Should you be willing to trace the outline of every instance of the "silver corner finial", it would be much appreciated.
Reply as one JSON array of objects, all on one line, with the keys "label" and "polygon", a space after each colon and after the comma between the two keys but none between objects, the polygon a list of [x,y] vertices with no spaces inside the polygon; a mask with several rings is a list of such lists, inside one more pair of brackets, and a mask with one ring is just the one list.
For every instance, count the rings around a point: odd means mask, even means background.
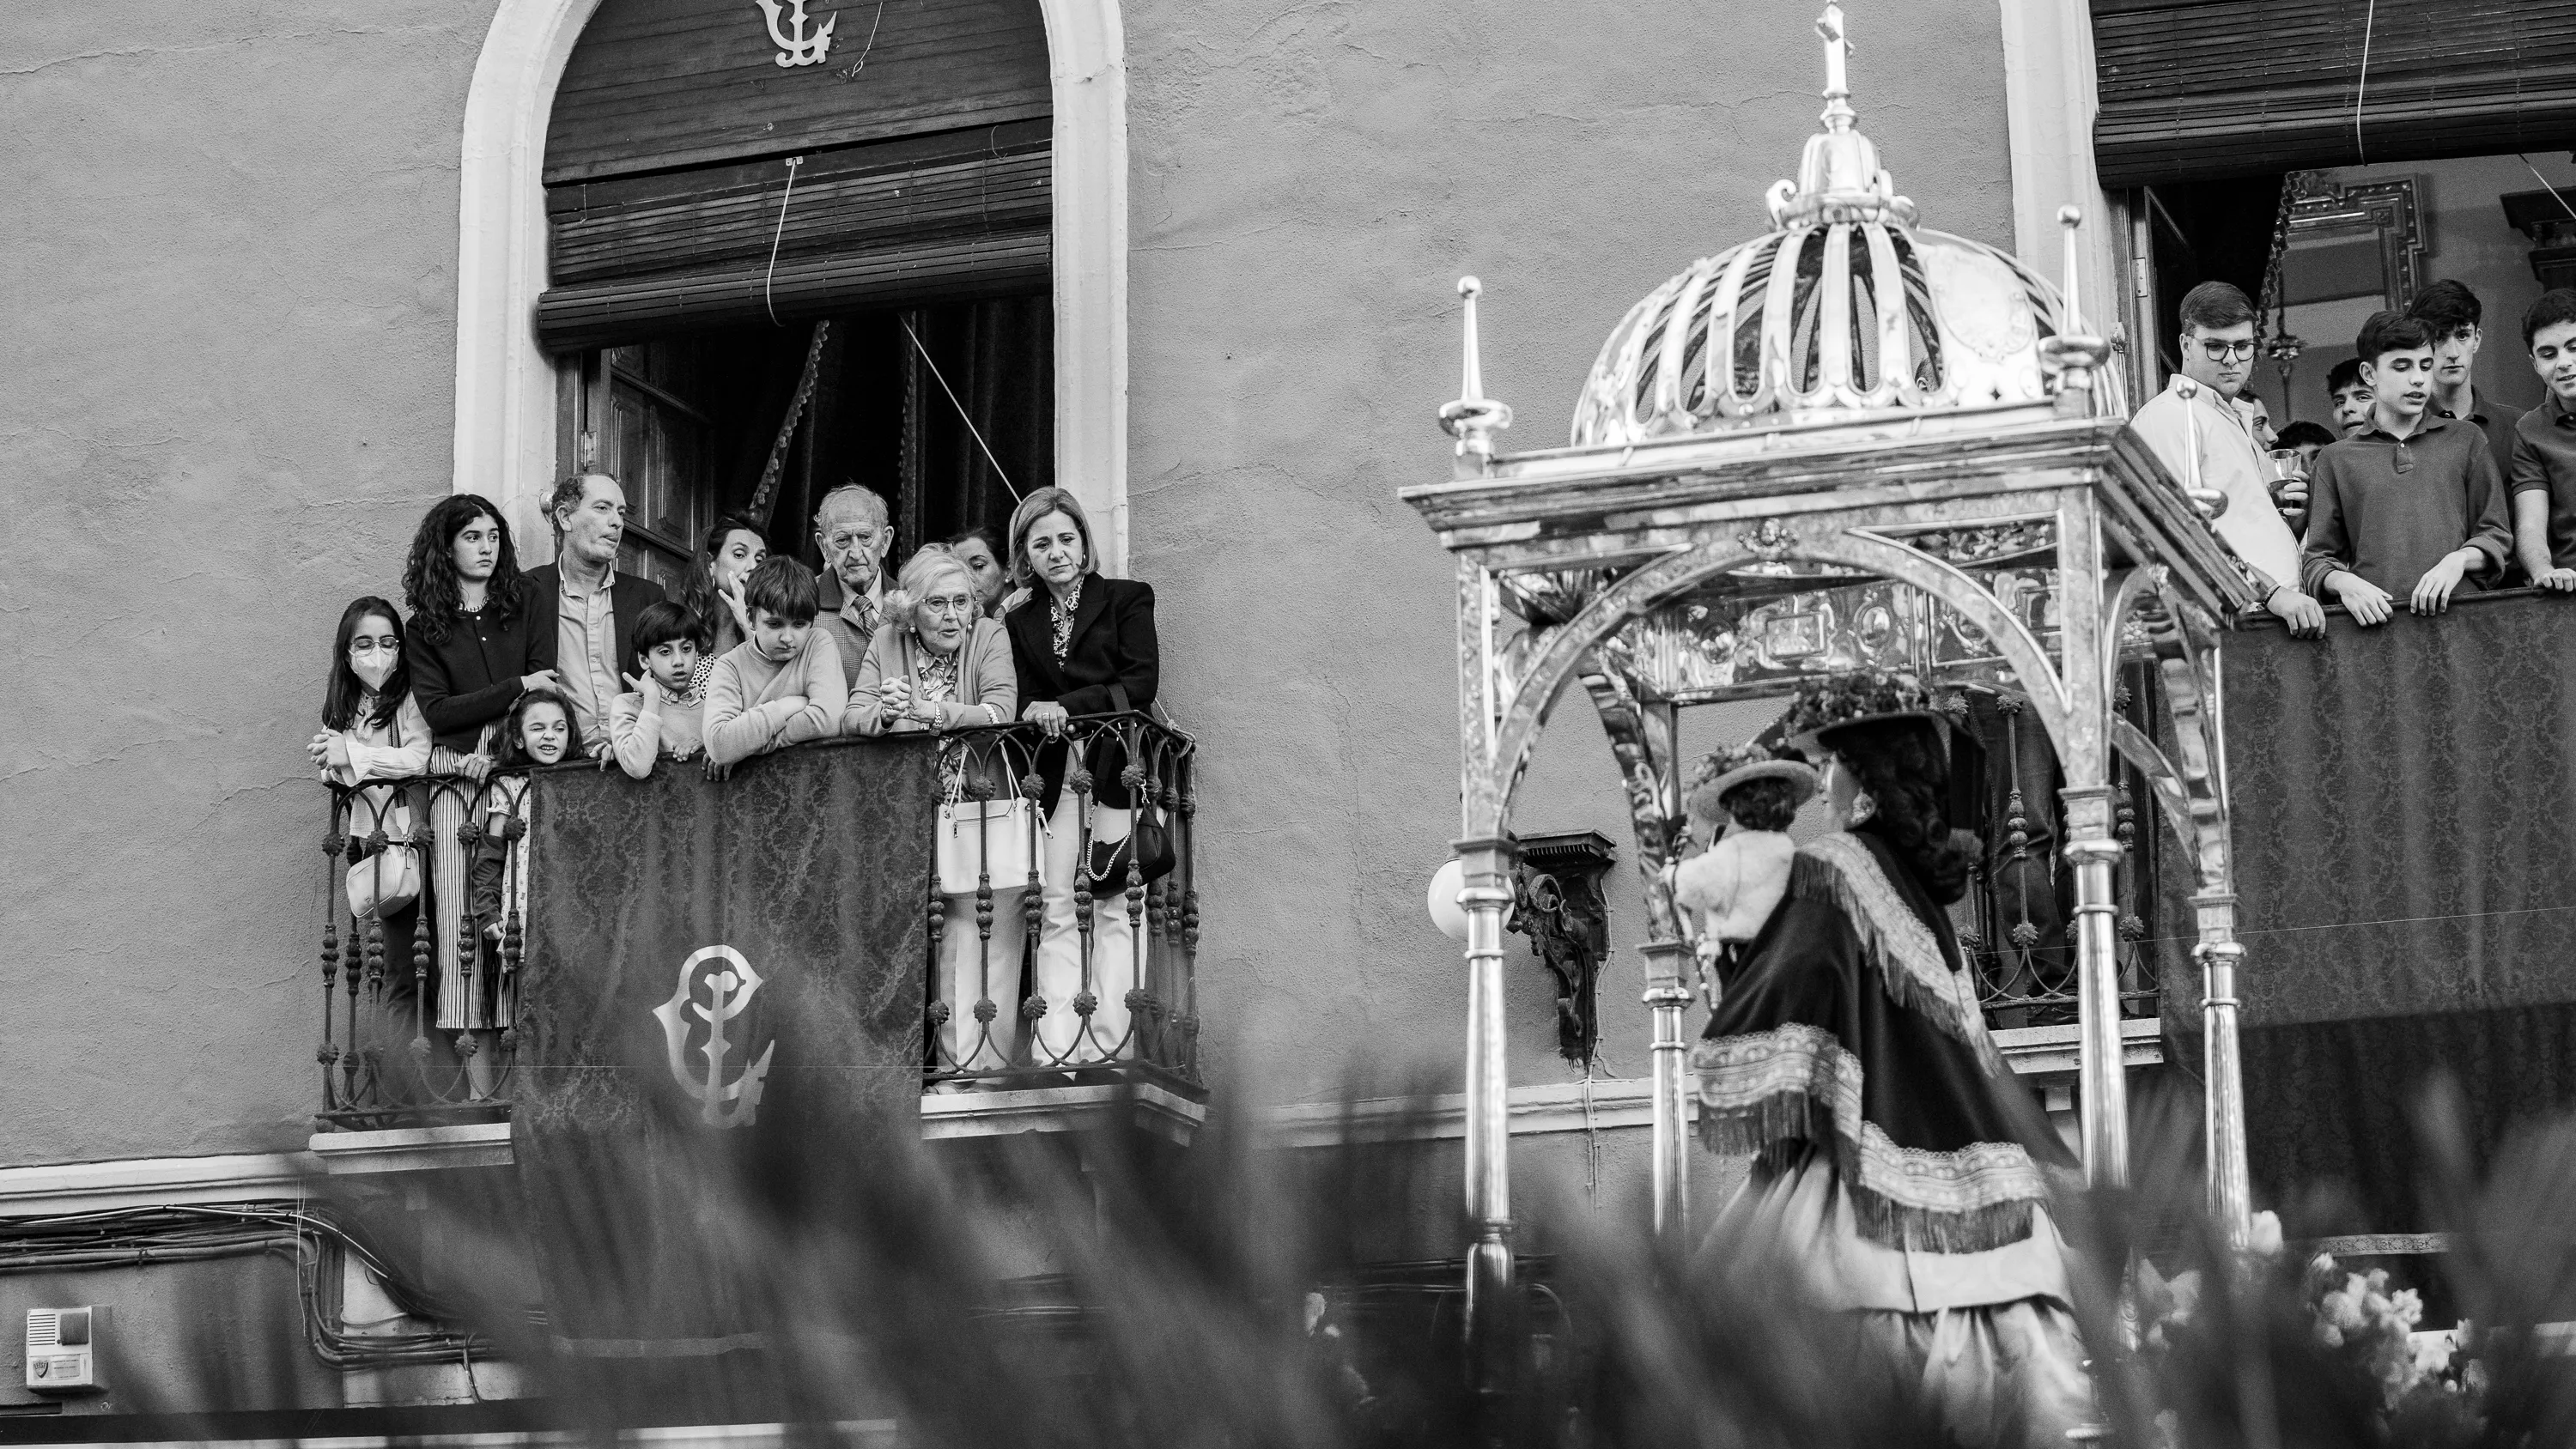
[{"label": "silver corner finial", "polygon": [[2056,410],[2061,417],[2089,417],[2095,413],[2096,370],[2109,358],[2108,344],[2085,327],[2081,319],[2080,294],[2082,208],[2071,204],[2060,206],[2056,216],[2062,230],[2063,306],[2058,333],[2047,340],[2045,349],[2057,375]]},{"label": "silver corner finial", "polygon": [[2062,230],[2063,254],[2063,288],[2066,310],[2066,331],[2080,331],[2079,279],[2080,275],[2080,245],[2079,236],[2083,220],[2083,210],[2076,205],[2068,204],[2058,208],[2057,218]]},{"label": "silver corner finial", "polygon": [[1457,468],[1460,477],[1482,473],[1494,452],[1491,434],[1509,428],[1513,413],[1507,405],[1484,397],[1477,301],[1482,292],[1479,279],[1471,275],[1460,277],[1456,287],[1463,304],[1463,351],[1461,396],[1438,410],[1442,428],[1457,439]]}]

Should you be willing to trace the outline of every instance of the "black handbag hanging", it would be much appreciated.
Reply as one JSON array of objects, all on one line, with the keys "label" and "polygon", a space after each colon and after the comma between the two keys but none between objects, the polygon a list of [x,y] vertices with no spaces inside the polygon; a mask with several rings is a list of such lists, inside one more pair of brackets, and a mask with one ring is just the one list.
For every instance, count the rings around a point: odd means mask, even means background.
[{"label": "black handbag hanging", "polygon": [[[1167,817],[1158,803],[1159,790],[1150,770],[1136,789],[1130,833],[1115,843],[1090,839],[1084,868],[1096,896],[1103,883],[1120,892],[1127,888],[1130,862],[1141,868],[1141,882],[1148,885],[1173,871],[1176,861]],[[1125,758],[1141,760],[1141,732],[1131,723],[1119,726]],[[1132,710],[1123,684],[1111,685],[1114,705],[1123,713]]]}]

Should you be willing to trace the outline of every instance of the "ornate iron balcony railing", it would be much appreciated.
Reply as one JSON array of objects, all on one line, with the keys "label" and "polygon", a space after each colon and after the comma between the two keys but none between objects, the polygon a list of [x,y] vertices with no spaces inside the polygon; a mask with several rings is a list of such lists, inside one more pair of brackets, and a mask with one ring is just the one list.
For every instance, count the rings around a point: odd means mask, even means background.
[{"label": "ornate iron balcony railing", "polygon": [[[1038,762],[1049,741],[1026,723],[948,734],[941,754],[945,805],[917,828],[948,835],[946,884],[937,850],[927,879],[886,880],[881,887],[925,902],[927,934],[923,1067],[926,1091],[1149,1079],[1199,1095],[1198,1015],[1193,976],[1200,924],[1194,843],[1194,741],[1142,713],[1077,717],[1065,725],[1062,790],[1077,806],[1047,828]],[[522,772],[496,771],[484,780],[438,776],[329,787],[321,945],[320,1126],[326,1130],[506,1120],[519,1047],[512,1009],[526,962],[525,888],[504,871],[497,909],[478,919],[468,898],[470,868],[486,829],[515,830],[517,793],[535,785]],[[499,1006],[462,1028],[439,1025],[437,1002],[456,989]],[[407,875],[418,898],[390,912],[367,908],[402,887]],[[1067,871],[1071,889],[1049,892],[1035,882]],[[1129,801],[1123,843],[1112,808],[1116,799]]]},{"label": "ornate iron balcony railing", "polygon": [[[1199,1077],[1194,969],[1200,926],[1194,847],[1194,741],[1141,713],[1079,717],[1068,723],[1064,790],[1084,803],[1070,823],[1080,834],[1071,845],[1012,826],[1010,811],[1038,817],[1043,784],[1028,763],[1044,740],[1028,724],[958,732],[956,806],[942,825],[974,883],[972,892],[950,892],[934,870],[927,899],[932,977],[927,1009],[928,1079],[934,1089],[1063,1082],[1067,1073],[1161,1076],[1195,1088]],[[1094,838],[1095,804],[1103,797],[1128,799],[1127,845]],[[1050,905],[1039,875],[1070,860],[1076,864],[1071,888]],[[1096,779],[1093,770],[1115,766],[1116,780]]]}]

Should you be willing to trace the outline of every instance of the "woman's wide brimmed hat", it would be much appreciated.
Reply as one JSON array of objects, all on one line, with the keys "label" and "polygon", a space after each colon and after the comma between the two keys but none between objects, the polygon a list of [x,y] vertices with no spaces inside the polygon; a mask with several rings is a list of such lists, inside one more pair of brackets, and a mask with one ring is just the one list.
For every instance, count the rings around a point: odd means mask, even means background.
[{"label": "woman's wide brimmed hat", "polygon": [[1804,750],[1818,750],[1822,734],[1850,726],[1912,718],[1942,724],[1929,690],[1912,674],[1871,669],[1802,681],[1780,723],[1780,734]]},{"label": "woman's wide brimmed hat", "polygon": [[1778,749],[1757,741],[1705,755],[1695,764],[1685,790],[1685,802],[1697,806],[1703,814],[1714,815],[1726,792],[1755,779],[1783,779],[1795,786],[1793,804],[1802,804],[1815,793],[1820,783],[1817,772],[1796,750]]}]

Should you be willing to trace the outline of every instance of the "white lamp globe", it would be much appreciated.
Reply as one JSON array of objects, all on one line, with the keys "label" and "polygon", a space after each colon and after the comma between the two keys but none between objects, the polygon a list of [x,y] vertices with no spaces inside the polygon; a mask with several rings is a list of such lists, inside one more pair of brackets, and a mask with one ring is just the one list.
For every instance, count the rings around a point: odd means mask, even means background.
[{"label": "white lamp globe", "polygon": [[1463,864],[1453,859],[1440,867],[1431,879],[1427,893],[1427,907],[1432,922],[1443,934],[1462,942],[1468,937],[1467,915],[1458,899],[1464,888]]}]

